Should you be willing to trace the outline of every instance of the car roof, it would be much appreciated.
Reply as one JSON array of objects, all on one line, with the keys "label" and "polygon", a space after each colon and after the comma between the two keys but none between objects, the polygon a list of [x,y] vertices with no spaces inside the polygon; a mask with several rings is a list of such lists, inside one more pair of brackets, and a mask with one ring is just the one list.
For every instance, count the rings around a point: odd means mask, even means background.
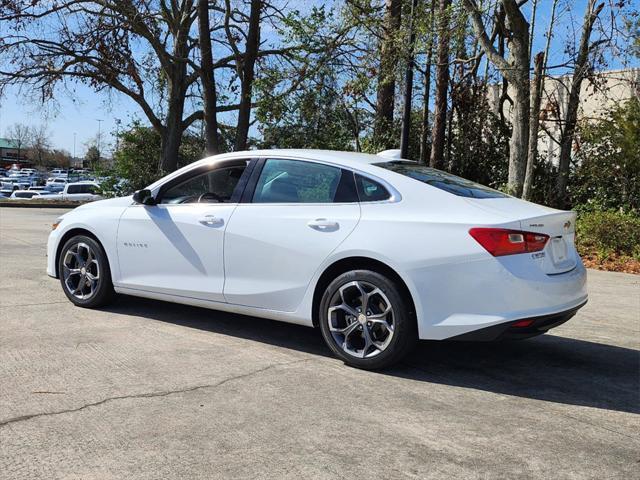
[{"label": "car roof", "polygon": [[263,150],[255,150],[241,151],[223,154],[208,158],[203,160],[204,163],[211,160],[254,157],[279,157],[290,158],[292,157],[309,160],[314,160],[342,165],[349,167],[354,167],[371,164],[383,161],[386,159],[376,155],[358,152],[352,152],[312,149],[267,149]]},{"label": "car roof", "polygon": [[379,178],[389,176],[389,172],[375,165],[377,163],[389,161],[389,159],[381,156],[358,152],[352,152],[312,149],[265,149],[263,150],[249,150],[226,153],[208,157],[185,166],[151,184],[147,188],[154,190],[166,182],[192,169],[215,162],[234,159],[245,159],[261,157],[316,161],[375,175]]}]

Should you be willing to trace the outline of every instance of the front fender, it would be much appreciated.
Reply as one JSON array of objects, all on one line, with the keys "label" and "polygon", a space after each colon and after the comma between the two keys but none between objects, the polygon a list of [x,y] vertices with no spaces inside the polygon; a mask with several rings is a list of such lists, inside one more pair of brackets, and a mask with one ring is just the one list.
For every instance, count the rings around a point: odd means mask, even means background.
[{"label": "front fender", "polygon": [[57,260],[59,252],[65,242],[74,235],[86,233],[95,238],[104,248],[109,264],[113,281],[117,281],[120,277],[117,247],[117,235],[119,219],[131,202],[129,198],[118,198],[85,205],[77,208],[62,216],[62,220],[56,229],[50,233],[47,244],[47,274],[54,277],[58,278],[57,265]]}]

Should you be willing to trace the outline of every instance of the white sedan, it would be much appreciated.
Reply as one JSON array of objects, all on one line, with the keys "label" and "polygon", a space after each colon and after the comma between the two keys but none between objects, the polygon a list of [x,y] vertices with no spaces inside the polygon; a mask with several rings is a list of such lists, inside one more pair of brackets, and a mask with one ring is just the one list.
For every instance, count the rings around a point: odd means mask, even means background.
[{"label": "white sedan", "polygon": [[28,190],[14,190],[9,198],[13,200],[30,200],[37,199],[35,200],[47,199],[52,196],[56,196],[53,193],[45,190],[32,190],[31,188]]},{"label": "white sedan", "polygon": [[47,274],[59,278],[64,292],[75,305],[92,308],[107,304],[115,292],[319,327],[329,348],[346,363],[362,368],[383,368],[403,358],[418,339],[487,340],[528,337],[541,334],[571,318],[587,301],[585,269],[574,247],[576,214],[529,203],[452,175],[411,162],[358,153],[300,150],[270,150],[231,153],[208,158],[184,167],[129,197],[100,201],[79,207],[57,220],[49,237]]}]

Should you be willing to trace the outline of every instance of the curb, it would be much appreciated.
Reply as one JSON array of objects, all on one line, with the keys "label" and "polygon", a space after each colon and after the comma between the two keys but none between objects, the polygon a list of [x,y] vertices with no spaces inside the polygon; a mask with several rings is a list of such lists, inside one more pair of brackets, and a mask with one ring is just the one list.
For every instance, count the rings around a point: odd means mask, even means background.
[{"label": "curb", "polygon": [[52,200],[46,201],[28,200],[24,201],[14,200],[0,200],[0,208],[4,207],[9,208],[75,208],[88,202],[57,201]]}]

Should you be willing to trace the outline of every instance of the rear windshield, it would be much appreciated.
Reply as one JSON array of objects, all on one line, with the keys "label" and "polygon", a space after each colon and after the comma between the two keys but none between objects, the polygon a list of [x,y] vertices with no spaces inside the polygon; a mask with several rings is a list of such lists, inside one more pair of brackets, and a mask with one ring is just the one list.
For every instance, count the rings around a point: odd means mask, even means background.
[{"label": "rear windshield", "polygon": [[378,163],[375,165],[409,177],[455,195],[470,198],[504,198],[509,196],[501,192],[454,175],[409,161],[391,161]]}]

